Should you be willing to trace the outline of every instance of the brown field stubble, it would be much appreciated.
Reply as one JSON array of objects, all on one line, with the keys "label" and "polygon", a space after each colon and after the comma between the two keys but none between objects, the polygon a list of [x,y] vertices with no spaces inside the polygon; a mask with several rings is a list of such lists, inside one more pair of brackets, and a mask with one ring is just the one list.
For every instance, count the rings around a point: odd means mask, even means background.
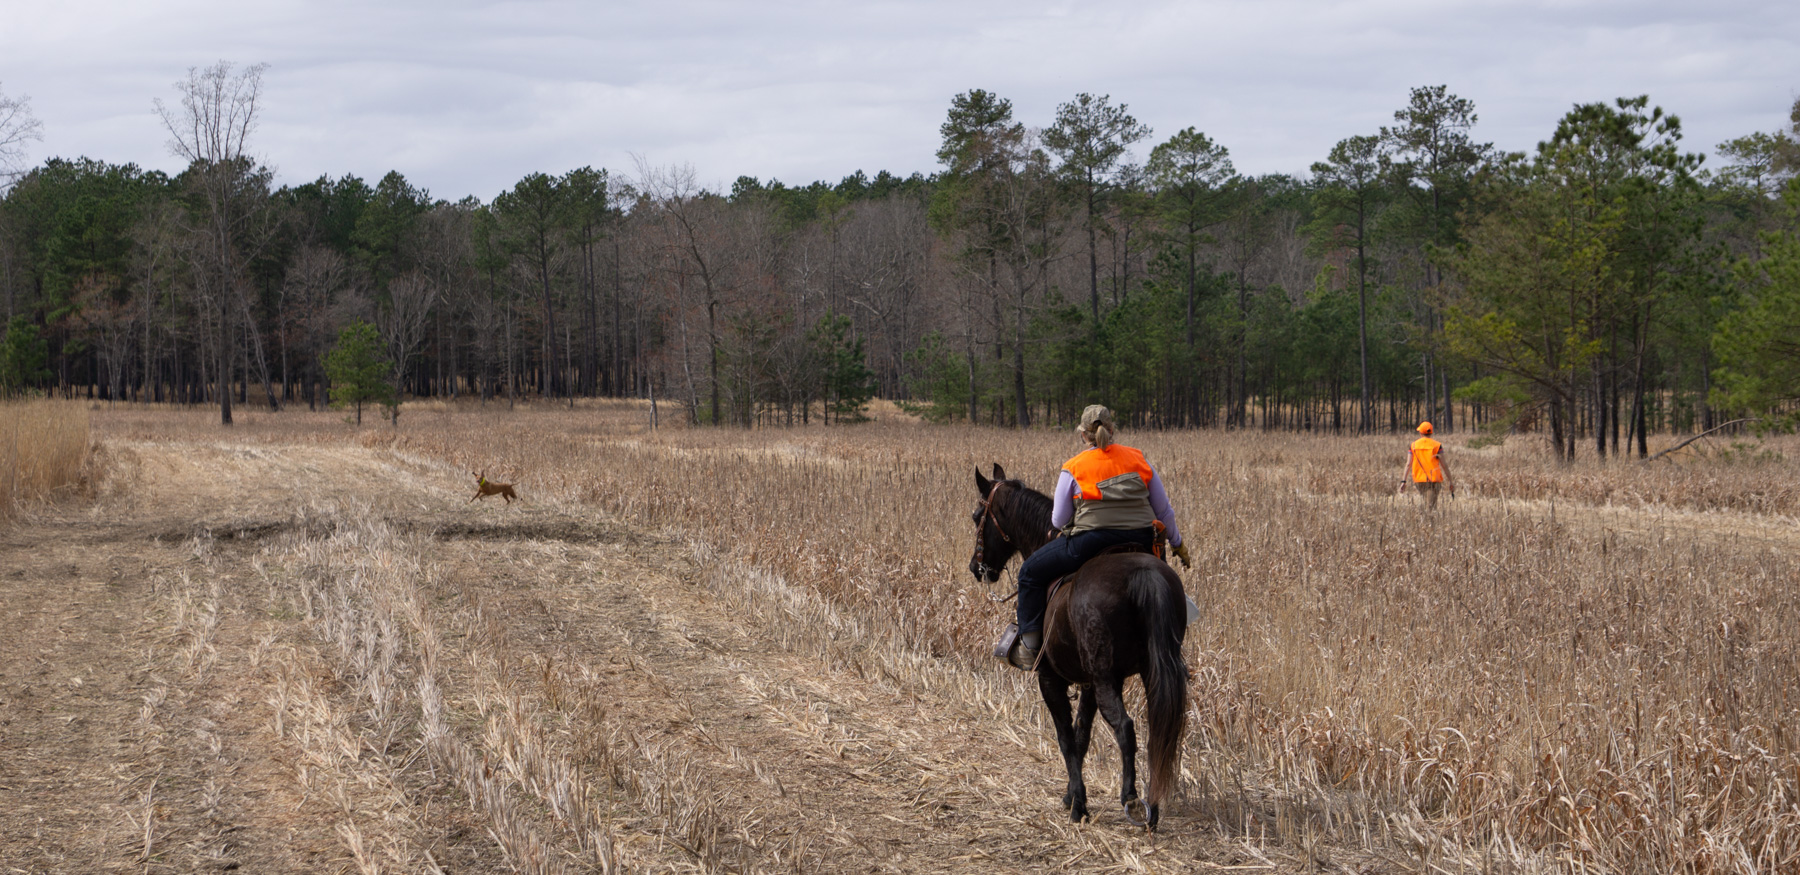
[{"label": "brown field stubble", "polygon": [[[1200,433],[1126,433],[1163,471],[1198,560],[1185,585],[1203,609],[1187,645],[1195,676],[1188,795],[1218,818],[1247,781],[1263,781],[1292,809],[1316,812],[1357,799],[1391,815],[1414,811],[1470,854],[1626,871],[1792,871],[1800,858],[1800,725],[1794,676],[1800,663],[1799,561],[1800,467],[1788,456],[1558,467],[1518,438],[1504,450],[1467,451],[1448,441],[1459,490],[1435,518],[1423,515],[1410,496],[1396,499],[1404,441]],[[599,508],[714,545],[723,557],[776,573],[928,653],[976,664],[1005,613],[965,571],[972,540],[973,468],[996,461],[1040,490],[1074,446],[1069,433],[892,425],[786,431],[648,430],[639,407],[432,410],[407,416],[402,430],[347,430],[297,415],[265,416],[233,432],[237,441],[356,441],[516,481],[523,501]],[[105,417],[108,431],[180,440],[188,415],[125,411]],[[1346,838],[1396,820],[1361,807],[1335,821]]]}]

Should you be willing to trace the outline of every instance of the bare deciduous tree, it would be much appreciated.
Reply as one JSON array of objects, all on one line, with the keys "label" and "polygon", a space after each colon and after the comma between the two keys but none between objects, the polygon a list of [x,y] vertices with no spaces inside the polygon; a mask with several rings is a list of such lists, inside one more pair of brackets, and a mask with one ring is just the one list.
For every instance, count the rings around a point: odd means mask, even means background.
[{"label": "bare deciduous tree", "polygon": [[283,383],[291,386],[290,355],[297,347],[303,388],[312,409],[321,409],[325,402],[319,392],[322,379],[321,361],[327,346],[336,329],[333,308],[344,297],[356,298],[354,276],[346,257],[329,247],[312,245],[301,248],[289,264],[280,294],[283,323],[281,327],[281,362]]},{"label": "bare deciduous tree", "polygon": [[24,144],[29,141],[42,141],[42,124],[35,118],[30,109],[28,96],[10,98],[0,91],[0,194],[4,192],[21,173],[26,154]]},{"label": "bare deciduous tree", "polygon": [[134,303],[117,295],[116,284],[94,275],[76,289],[74,297],[76,304],[75,323],[85,329],[92,338],[99,356],[102,372],[101,396],[109,401],[123,398],[127,360],[130,356],[140,313]]},{"label": "bare deciduous tree", "polygon": [[[231,62],[221,61],[209,68],[190,68],[188,78],[174,84],[181,97],[179,110],[155,100],[156,109],[170,135],[170,152],[189,161],[189,179],[203,202],[205,213],[199,232],[207,243],[197,250],[207,262],[204,272],[210,275],[201,285],[217,293],[209,303],[219,310],[218,390],[222,425],[232,423],[231,404],[234,308],[249,313],[242,267],[249,259],[239,250],[259,216],[268,185],[268,173],[254,165],[247,155],[248,136],[254,131],[265,63],[237,70]],[[264,366],[265,387],[271,407],[277,405]]]},{"label": "bare deciduous tree", "polygon": [[919,345],[924,332],[925,318],[923,312],[931,239],[923,203],[909,198],[893,198],[861,205],[839,233],[844,254],[840,262],[841,282],[849,314],[872,342],[868,350],[884,397],[897,397],[901,394],[905,356]]},{"label": "bare deciduous tree", "polygon": [[708,194],[698,185],[692,165],[657,169],[639,158],[637,188],[643,193],[644,205],[656,214],[660,263],[674,286],[682,348],[682,364],[689,404],[689,417],[697,417],[699,406],[698,382],[692,372],[689,315],[696,308],[704,311],[706,321],[707,375],[710,420],[716,424],[722,421],[719,377],[721,337],[719,319],[723,295],[728,290],[721,272],[721,258],[714,246],[713,210],[707,210]]},{"label": "bare deciduous tree", "polygon": [[404,379],[413,357],[423,342],[431,313],[438,297],[438,285],[422,271],[414,270],[395,278],[389,285],[387,302],[378,310],[376,323],[386,345],[393,371],[392,380],[397,392],[404,386]]}]

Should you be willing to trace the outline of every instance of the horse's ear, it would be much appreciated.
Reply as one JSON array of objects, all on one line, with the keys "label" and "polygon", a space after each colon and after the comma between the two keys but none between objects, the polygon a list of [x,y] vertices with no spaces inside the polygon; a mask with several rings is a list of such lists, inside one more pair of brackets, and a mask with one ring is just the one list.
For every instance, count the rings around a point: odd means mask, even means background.
[{"label": "horse's ear", "polygon": [[994,480],[998,481],[1008,479],[1003,469],[998,462],[992,464]]},{"label": "horse's ear", "polygon": [[985,498],[988,496],[994,484],[983,476],[977,467],[975,471],[975,477],[979,492]]}]

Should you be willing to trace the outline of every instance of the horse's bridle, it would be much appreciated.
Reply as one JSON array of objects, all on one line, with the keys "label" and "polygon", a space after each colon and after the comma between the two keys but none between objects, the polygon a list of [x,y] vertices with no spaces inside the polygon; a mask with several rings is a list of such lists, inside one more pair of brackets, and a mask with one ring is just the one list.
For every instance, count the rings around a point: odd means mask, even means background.
[{"label": "horse's bridle", "polygon": [[993,509],[994,498],[1004,481],[999,481],[994,483],[983,503],[982,514],[977,526],[975,547],[971,562],[982,571],[984,581],[998,580],[1003,576],[1004,566],[996,567],[986,563],[985,557],[983,532],[989,520],[993,520],[995,529],[1002,539],[1011,545],[1012,540],[999,523]]}]

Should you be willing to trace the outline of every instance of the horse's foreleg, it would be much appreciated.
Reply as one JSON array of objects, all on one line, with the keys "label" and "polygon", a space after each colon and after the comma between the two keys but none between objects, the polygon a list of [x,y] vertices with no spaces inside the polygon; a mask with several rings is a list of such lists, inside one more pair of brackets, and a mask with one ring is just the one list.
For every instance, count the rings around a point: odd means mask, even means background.
[{"label": "horse's foreleg", "polygon": [[[1068,693],[1068,682],[1050,671],[1040,671],[1038,675],[1040,690],[1057,732],[1059,748],[1063,755],[1068,776],[1068,784],[1063,800],[1064,807],[1070,810],[1072,820],[1079,822],[1088,816],[1085,785],[1082,772],[1086,743],[1086,733],[1079,731],[1073,721]],[[1085,709],[1091,723],[1091,710]],[[1084,691],[1083,703],[1085,707],[1086,696]]]},{"label": "horse's foreleg", "polygon": [[1113,731],[1119,748],[1122,771],[1121,803],[1130,816],[1130,803],[1138,798],[1135,773],[1135,757],[1137,749],[1134,724],[1124,704],[1119,685],[1111,681],[1099,681],[1090,686],[1097,700],[1098,709]]}]

